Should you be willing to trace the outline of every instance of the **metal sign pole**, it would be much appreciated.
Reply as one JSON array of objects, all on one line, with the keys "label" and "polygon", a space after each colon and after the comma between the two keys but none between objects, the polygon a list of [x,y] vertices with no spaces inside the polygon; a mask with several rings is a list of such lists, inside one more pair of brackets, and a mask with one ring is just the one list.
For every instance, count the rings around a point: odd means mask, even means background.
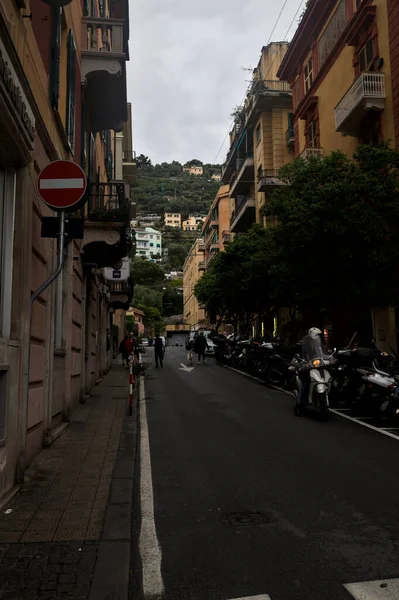
[{"label": "metal sign pole", "polygon": [[[26,417],[25,432],[27,427],[28,417],[29,395],[30,369],[31,347],[31,332],[32,320],[33,304],[37,299],[51,284],[60,274],[62,270],[64,261],[65,237],[65,226],[66,220],[65,211],[61,211],[59,214],[59,225],[57,267],[54,273],[35,291],[31,295],[28,315],[29,321],[28,350],[26,377]],[[25,461],[20,455],[19,459],[17,473],[17,482],[22,484],[24,477]]]}]

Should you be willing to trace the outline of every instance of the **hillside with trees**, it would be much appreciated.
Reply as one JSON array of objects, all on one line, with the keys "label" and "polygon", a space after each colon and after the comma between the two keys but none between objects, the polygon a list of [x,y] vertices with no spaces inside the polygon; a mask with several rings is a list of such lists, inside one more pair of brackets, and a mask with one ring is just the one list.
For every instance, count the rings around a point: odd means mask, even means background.
[{"label": "hillside with trees", "polygon": [[[161,215],[165,212],[179,212],[186,216],[190,213],[206,214],[219,188],[221,182],[211,179],[212,175],[220,175],[221,169],[219,165],[204,164],[200,161],[195,159],[189,161],[184,165],[176,161],[153,165],[149,158],[141,154],[137,158],[138,182],[133,192],[137,205],[137,209],[140,214],[156,214]],[[192,175],[182,169],[186,166],[202,166],[204,171],[203,175]]]}]

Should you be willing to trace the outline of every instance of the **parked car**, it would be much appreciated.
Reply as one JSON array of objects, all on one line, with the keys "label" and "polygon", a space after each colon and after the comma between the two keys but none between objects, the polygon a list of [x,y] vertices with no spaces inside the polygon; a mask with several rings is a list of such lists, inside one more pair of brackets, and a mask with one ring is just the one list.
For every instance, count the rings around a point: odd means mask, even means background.
[{"label": "parked car", "polygon": [[150,345],[149,344],[148,338],[144,337],[143,336],[141,343],[141,345],[145,347]]}]

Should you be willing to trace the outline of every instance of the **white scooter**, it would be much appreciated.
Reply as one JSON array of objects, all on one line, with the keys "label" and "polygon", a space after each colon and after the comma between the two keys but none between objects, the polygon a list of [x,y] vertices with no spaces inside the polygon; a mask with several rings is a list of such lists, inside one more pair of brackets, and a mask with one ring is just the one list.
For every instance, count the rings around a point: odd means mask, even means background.
[{"label": "white scooter", "polygon": [[294,359],[290,370],[296,369],[297,373],[296,381],[297,383],[297,389],[295,394],[297,398],[302,387],[303,383],[298,373],[305,370],[309,371],[309,376],[310,382],[308,395],[301,406],[297,404],[295,412],[298,416],[301,410],[306,407],[313,407],[319,410],[321,418],[326,421],[329,417],[329,394],[332,383],[332,378],[328,368],[337,361],[333,358],[314,358],[309,363],[303,360],[297,355]]}]

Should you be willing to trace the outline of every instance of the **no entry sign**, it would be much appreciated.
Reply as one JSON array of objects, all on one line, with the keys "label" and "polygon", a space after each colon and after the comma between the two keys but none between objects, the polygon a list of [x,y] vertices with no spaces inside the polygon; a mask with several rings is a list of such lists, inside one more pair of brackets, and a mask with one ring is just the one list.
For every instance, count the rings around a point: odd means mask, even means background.
[{"label": "no entry sign", "polygon": [[73,162],[65,160],[59,160],[49,163],[40,173],[38,179],[38,193],[45,204],[55,211],[63,211],[70,212],[76,209],[76,206],[80,201],[85,193],[87,185],[86,175],[80,166]]}]

